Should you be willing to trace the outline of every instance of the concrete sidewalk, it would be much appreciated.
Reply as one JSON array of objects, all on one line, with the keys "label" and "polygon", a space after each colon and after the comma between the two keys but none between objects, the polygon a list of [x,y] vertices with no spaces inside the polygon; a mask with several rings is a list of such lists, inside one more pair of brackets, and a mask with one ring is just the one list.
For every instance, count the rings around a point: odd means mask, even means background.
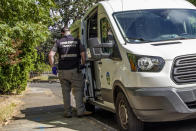
[{"label": "concrete sidewalk", "polygon": [[41,87],[37,86],[33,86],[29,87],[25,95],[22,100],[24,104],[21,109],[21,113],[14,117],[8,125],[4,127],[0,128],[0,131],[53,131],[71,131],[75,130],[82,131],[100,131],[109,130],[101,124],[98,123],[90,119],[87,118],[89,117],[77,118],[75,115],[71,118],[64,118],[63,115],[63,104],[61,96],[61,91],[59,87],[54,87],[53,89],[55,90],[56,94],[49,88],[47,86],[50,84],[44,84],[46,85]]}]

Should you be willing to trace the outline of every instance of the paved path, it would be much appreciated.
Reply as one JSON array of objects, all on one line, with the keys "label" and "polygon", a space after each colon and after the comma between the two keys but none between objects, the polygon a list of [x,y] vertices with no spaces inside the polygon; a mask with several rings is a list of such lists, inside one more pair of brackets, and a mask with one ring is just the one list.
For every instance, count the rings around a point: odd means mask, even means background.
[{"label": "paved path", "polygon": [[[118,128],[115,116],[115,114],[101,109],[97,109],[95,114],[89,117],[81,118],[74,117],[70,119],[66,119],[62,117],[63,113],[63,106],[61,90],[59,83],[51,83],[53,84],[45,83],[32,83],[25,96],[23,100],[24,104],[21,110],[21,114],[20,114],[13,118],[12,122],[8,125],[3,128],[0,128],[0,131],[71,131],[75,130],[80,131],[114,131]],[[190,120],[177,122],[161,123],[149,123],[145,124],[145,128],[144,131],[196,131],[196,119]]]},{"label": "paved path", "polygon": [[106,131],[111,130],[111,129],[87,117],[79,118],[78,119],[75,115],[73,118],[64,118],[63,115],[63,105],[61,91],[59,87],[57,88],[57,84],[55,83],[52,84],[46,83],[43,84],[35,83],[29,87],[27,92],[23,99],[24,105],[22,106],[21,113],[13,118],[10,124],[2,128],[0,128],[0,131],[71,131],[75,130],[80,131]]}]

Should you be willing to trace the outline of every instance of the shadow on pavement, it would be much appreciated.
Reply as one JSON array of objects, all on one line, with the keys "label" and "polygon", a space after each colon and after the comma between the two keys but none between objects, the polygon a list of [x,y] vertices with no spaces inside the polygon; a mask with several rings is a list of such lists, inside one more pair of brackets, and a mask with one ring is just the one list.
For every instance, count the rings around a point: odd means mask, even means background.
[{"label": "shadow on pavement", "polygon": [[[144,131],[196,131],[196,119],[192,119],[194,120],[188,120],[173,122],[154,123],[145,123],[144,127]],[[114,113],[101,109],[96,109],[96,113],[91,116],[93,117],[99,121],[108,125],[116,129],[118,129],[118,125],[116,119],[116,115]]]},{"label": "shadow on pavement", "polygon": [[189,120],[181,121],[173,122],[157,123],[146,123],[145,126],[145,130],[143,131],[196,131],[196,121],[194,118],[193,120]]},{"label": "shadow on pavement", "polygon": [[[30,121],[30,125],[33,127],[28,127],[34,130],[39,129],[53,129],[54,131],[59,130],[73,130],[88,131],[92,131],[100,130],[100,128],[96,127],[95,123],[85,118],[78,118],[74,115],[76,114],[74,110],[73,113],[73,117],[71,118],[64,118],[63,115],[64,108],[63,110],[63,105],[55,105],[51,106],[46,106],[40,107],[26,108],[25,110],[21,110],[21,113],[24,114],[25,117],[14,117],[13,120],[26,120]],[[34,125],[31,124],[34,123]],[[28,122],[27,125],[28,126]]]}]

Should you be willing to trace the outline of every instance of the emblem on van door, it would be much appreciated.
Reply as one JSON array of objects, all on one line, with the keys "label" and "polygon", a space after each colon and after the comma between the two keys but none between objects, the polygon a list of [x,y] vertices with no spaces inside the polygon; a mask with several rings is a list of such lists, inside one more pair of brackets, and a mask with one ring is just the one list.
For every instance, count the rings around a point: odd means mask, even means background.
[{"label": "emblem on van door", "polygon": [[110,73],[108,72],[106,72],[106,76],[107,84],[110,85]]}]

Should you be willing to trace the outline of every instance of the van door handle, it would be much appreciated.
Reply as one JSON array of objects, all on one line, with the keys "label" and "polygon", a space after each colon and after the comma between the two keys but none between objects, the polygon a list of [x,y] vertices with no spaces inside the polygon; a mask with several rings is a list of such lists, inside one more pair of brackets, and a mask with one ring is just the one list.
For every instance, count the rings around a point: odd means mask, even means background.
[{"label": "van door handle", "polygon": [[98,61],[98,64],[102,64],[101,60],[99,63]]}]

